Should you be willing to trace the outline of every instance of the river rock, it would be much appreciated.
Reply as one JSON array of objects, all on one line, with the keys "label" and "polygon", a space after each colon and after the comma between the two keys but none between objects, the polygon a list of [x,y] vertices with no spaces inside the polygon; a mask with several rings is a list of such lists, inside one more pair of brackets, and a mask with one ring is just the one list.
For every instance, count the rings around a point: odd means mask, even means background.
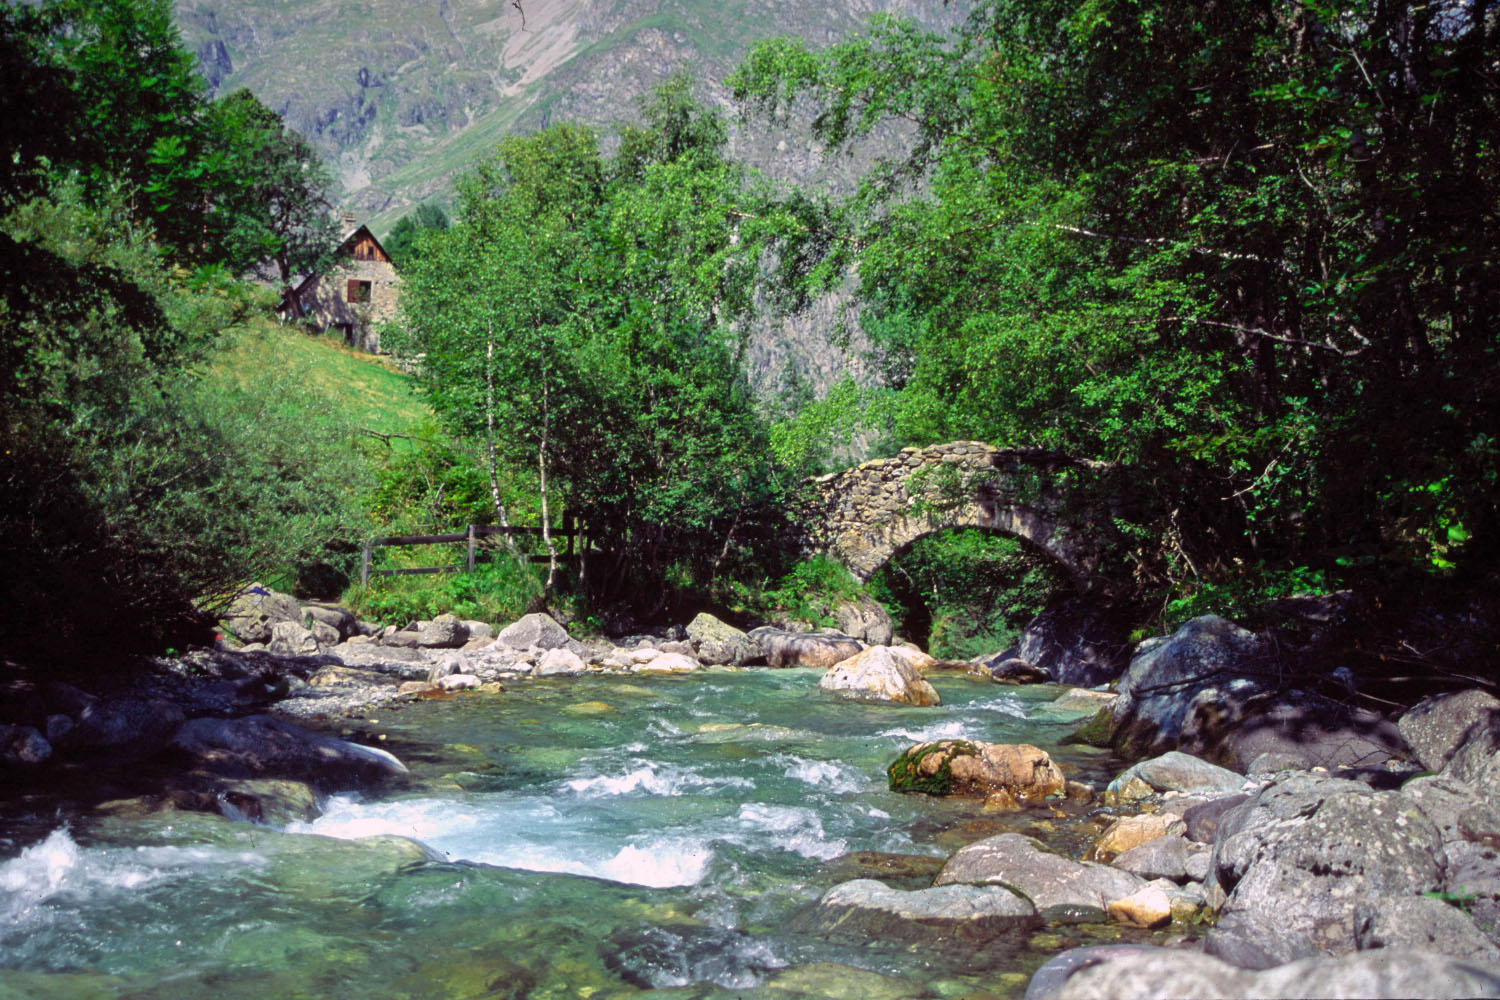
[{"label": "river rock", "polygon": [[124,698],[92,702],[79,713],[76,726],[67,734],[65,744],[70,754],[107,755],[114,760],[128,760],[146,757],[166,747],[186,717],[178,704],[161,699]]},{"label": "river rock", "polygon": [[1451,776],[1472,786],[1491,803],[1500,802],[1500,708],[1481,708],[1474,726],[1468,729],[1461,743],[1457,746],[1442,773]]},{"label": "river rock", "polygon": [[494,644],[501,647],[518,650],[532,649],[545,650],[562,647],[571,642],[571,638],[563,627],[547,614],[538,612],[526,615],[500,631]]},{"label": "river rock", "polygon": [[1229,894],[1218,923],[1205,940],[1205,950],[1244,968],[1265,968],[1317,954],[1349,952],[1356,948],[1354,904],[1381,896],[1413,895],[1442,888],[1442,841],[1438,830],[1418,808],[1395,792],[1375,792],[1359,782],[1294,772],[1265,787],[1221,820],[1216,836],[1213,877]]},{"label": "river rock", "polygon": [[1130,895],[1145,885],[1144,881],[1129,873],[1095,862],[1077,861],[1049,851],[1038,841],[1022,834],[1008,833],[987,838],[965,846],[951,856],[934,880],[934,884],[1004,885],[1022,894],[1045,916],[1048,909],[1056,907],[1088,907],[1096,909],[1102,921],[1108,903]]},{"label": "river rock", "polygon": [[942,740],[916,744],[904,751],[887,769],[891,789],[895,791],[985,798],[1003,790],[1022,802],[1035,802],[1066,793],[1066,780],[1061,770],[1045,751],[1030,745],[997,744],[962,740]]},{"label": "river rock", "polygon": [[178,729],[170,745],[173,752],[196,766],[231,777],[275,777],[307,781],[326,790],[387,781],[408,771],[404,765],[389,753],[312,732],[285,721],[267,715],[254,715],[236,719],[204,718],[189,720]]},{"label": "river rock", "polygon": [[216,796],[222,813],[232,819],[239,819],[283,827],[291,822],[312,820],[320,814],[314,790],[304,782],[270,779],[254,779],[236,780],[220,780]]},{"label": "river rock", "polygon": [[1070,596],[1049,605],[1026,625],[1018,641],[1015,657],[1035,666],[1053,682],[1087,687],[1106,683],[1119,677],[1129,661],[1130,645],[1126,628],[1119,614],[1108,605],[1087,597]]},{"label": "river rock", "polygon": [[350,638],[360,634],[357,620],[353,613],[346,608],[333,604],[308,603],[301,606],[305,619],[321,623],[335,630],[338,636],[333,644]]},{"label": "river rock", "polygon": [[746,633],[706,613],[699,613],[686,627],[687,635],[696,645],[698,658],[702,663],[738,666],[753,662],[759,655],[759,649]]},{"label": "river rock", "polygon": [[1162,887],[1147,884],[1128,896],[1110,902],[1106,908],[1110,917],[1118,922],[1141,928],[1155,928],[1170,923],[1172,916],[1172,901]]},{"label": "river rock", "polygon": [[836,633],[818,632],[795,632],[767,627],[751,630],[748,636],[757,643],[770,666],[775,668],[792,667],[810,667],[827,669],[861,651],[865,645],[849,636]]},{"label": "river rock", "polygon": [[1486,712],[1500,708],[1500,700],[1482,690],[1472,689],[1466,691],[1442,694],[1428,697],[1403,714],[1398,723],[1399,731],[1424,768],[1434,771],[1441,771],[1468,737],[1481,725]]},{"label": "river rock", "polygon": [[1239,774],[1180,751],[1170,751],[1155,758],[1132,765],[1119,774],[1106,789],[1106,798],[1111,791],[1117,795],[1133,779],[1138,778],[1157,792],[1231,794],[1239,792],[1245,779]]},{"label": "river rock", "polygon": [[1195,804],[1183,811],[1181,817],[1186,827],[1186,835],[1189,840],[1200,843],[1213,843],[1220,820],[1232,810],[1249,800],[1249,794],[1241,793],[1233,795],[1226,796]]},{"label": "river rock", "polygon": [[909,891],[892,888],[877,880],[862,879],[840,884],[827,891],[811,911],[799,920],[798,929],[814,933],[928,942],[938,939],[979,941],[1026,932],[1043,923],[1031,903],[1004,886],[947,885]]},{"label": "river rock", "polygon": [[1427,896],[1381,897],[1357,904],[1355,916],[1355,937],[1359,949],[1390,948],[1435,952],[1460,958],[1469,958],[1500,965],[1500,948],[1480,931],[1473,920],[1456,907],[1440,899]]},{"label": "river rock", "polygon": [[28,726],[0,725],[0,763],[13,764],[39,764],[52,757],[52,746],[38,729]]},{"label": "river rock", "polygon": [[418,647],[426,649],[456,649],[462,647],[468,640],[468,630],[461,620],[451,614],[442,614],[429,621],[422,622],[418,629]]},{"label": "river rock", "polygon": [[1207,615],[1187,622],[1170,636],[1142,642],[1118,686],[1119,697],[1112,707],[1111,743],[1126,756],[1139,757],[1178,749],[1241,769],[1263,753],[1295,753],[1312,767],[1375,766],[1398,754],[1404,744],[1394,725],[1367,711],[1352,712],[1336,701],[1304,691],[1282,689],[1274,645],[1220,617]]},{"label": "river rock", "polygon": [[[1179,834],[1156,837],[1120,853],[1112,861],[1114,866],[1147,880],[1163,878],[1178,882],[1186,880],[1188,876],[1189,847],[1186,838]],[[1206,864],[1203,873],[1207,874]]]},{"label": "river rock", "polygon": [[321,648],[313,631],[298,622],[278,622],[271,626],[271,637],[268,647],[269,652],[279,657],[316,656]]},{"label": "river rock", "polygon": [[905,658],[893,655],[889,647],[873,646],[833,666],[819,682],[820,689],[853,698],[925,706],[937,706],[941,700],[937,692]]},{"label": "river rock", "polygon": [[577,654],[566,648],[558,647],[545,651],[536,664],[535,676],[579,675],[587,672],[587,666]]},{"label": "river rock", "polygon": [[1186,825],[1180,818],[1169,814],[1155,813],[1144,813],[1118,818],[1100,835],[1091,849],[1089,856],[1094,860],[1107,862],[1126,852],[1163,837],[1180,834],[1185,831]]},{"label": "river rock", "polygon": [[223,628],[244,643],[270,643],[272,639],[272,628],[276,623],[288,622],[300,625],[305,619],[301,604],[290,595],[273,591],[255,582],[232,601],[222,621]]},{"label": "river rock", "polygon": [[1500,968],[1431,953],[1382,949],[1333,958],[1315,957],[1260,971],[1243,970],[1212,957],[1187,950],[1137,946],[1079,949],[1056,956],[1035,973],[1024,1000],[1165,1000],[1169,998],[1227,997],[1296,997],[1325,1000],[1356,997],[1383,1000],[1402,998],[1447,998],[1495,995],[1500,988]]},{"label": "river rock", "polygon": [[630,669],[636,673],[688,673],[701,669],[701,664],[694,656],[679,652],[662,652],[644,662],[634,664]]},{"label": "river rock", "polygon": [[834,618],[839,631],[859,641],[878,646],[890,645],[894,638],[894,624],[884,607],[871,598],[861,595],[858,599],[841,601],[834,610]]},{"label": "river rock", "polygon": [[447,692],[478,689],[483,682],[477,675],[469,673],[453,673],[440,678],[437,684],[440,689]]}]

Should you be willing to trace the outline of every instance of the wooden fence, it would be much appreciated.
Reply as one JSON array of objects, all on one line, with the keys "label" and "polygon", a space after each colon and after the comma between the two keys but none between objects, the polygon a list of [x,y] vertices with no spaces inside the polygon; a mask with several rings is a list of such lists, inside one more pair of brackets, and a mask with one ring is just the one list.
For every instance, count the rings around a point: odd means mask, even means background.
[{"label": "wooden fence", "polygon": [[[371,576],[387,576],[450,573],[473,570],[476,564],[477,540],[485,537],[508,536],[508,544],[518,535],[540,536],[543,530],[538,527],[514,527],[469,524],[463,532],[426,535],[375,537],[366,541],[362,556],[360,582],[365,586]],[[467,552],[465,564],[434,567],[391,569],[371,569],[374,548],[458,543],[467,542]],[[553,528],[550,533],[553,539],[567,539],[566,552],[558,555],[560,561],[574,558],[574,539],[578,533],[574,527]],[[546,561],[549,557],[547,553],[522,555],[523,559],[534,562]]]}]

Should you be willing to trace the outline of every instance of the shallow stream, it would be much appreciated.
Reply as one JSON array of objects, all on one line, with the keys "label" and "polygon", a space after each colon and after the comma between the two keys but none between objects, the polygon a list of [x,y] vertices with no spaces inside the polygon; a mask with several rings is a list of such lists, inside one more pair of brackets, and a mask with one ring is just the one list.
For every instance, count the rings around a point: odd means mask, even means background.
[{"label": "shallow stream", "polygon": [[[380,799],[336,795],[318,820],[279,829],[188,812],[65,826],[0,863],[0,996],[237,998],[298,997],[765,997],[932,998],[1018,995],[1031,969],[1070,941],[1045,934],[1009,947],[828,939],[797,933],[795,916],[833,883],[876,874],[908,889],[929,883],[933,866],[872,857],[862,851],[943,858],[963,843],[999,829],[1022,829],[1062,843],[1071,835],[1048,811],[1009,818],[983,814],[977,805],[889,792],[883,770],[912,741],[953,737],[1038,744],[1098,787],[1114,763],[1098,751],[1056,744],[1078,721],[1048,714],[1057,688],[1003,688],[954,675],[934,679],[945,703],[936,709],[865,705],[820,694],[815,670],[755,670],[668,677],[578,678],[517,684],[509,692],[381,708],[351,725],[354,738],[389,748],[413,768],[413,788]],[[359,839],[378,835],[414,838],[430,849],[426,858],[404,841]]]}]

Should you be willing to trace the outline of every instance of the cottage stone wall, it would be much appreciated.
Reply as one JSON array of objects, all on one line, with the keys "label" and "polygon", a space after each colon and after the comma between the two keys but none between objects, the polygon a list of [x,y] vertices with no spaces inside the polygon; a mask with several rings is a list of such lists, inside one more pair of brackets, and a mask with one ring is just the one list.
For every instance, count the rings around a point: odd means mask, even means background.
[{"label": "cottage stone wall", "polygon": [[1085,464],[1048,452],[1001,449],[979,442],[960,441],[920,448],[906,448],[893,458],[869,461],[860,466],[812,480],[815,497],[802,512],[806,550],[826,553],[844,564],[860,581],[867,581],[893,556],[926,534],[957,528],[979,528],[993,530],[1025,540],[1056,559],[1081,591],[1090,588],[1099,559],[1092,537],[1092,519],[1067,502],[1066,491],[1047,482],[1063,470],[1083,468]]},{"label": "cottage stone wall", "polygon": [[[315,277],[300,290],[298,301],[304,320],[323,330],[335,329],[344,330],[351,346],[374,353],[380,351],[378,325],[394,319],[399,298],[400,279],[391,263],[374,260],[359,260],[346,258],[330,269],[328,273]],[[363,303],[347,302],[347,286],[349,280],[362,280],[371,282],[370,301]]]}]

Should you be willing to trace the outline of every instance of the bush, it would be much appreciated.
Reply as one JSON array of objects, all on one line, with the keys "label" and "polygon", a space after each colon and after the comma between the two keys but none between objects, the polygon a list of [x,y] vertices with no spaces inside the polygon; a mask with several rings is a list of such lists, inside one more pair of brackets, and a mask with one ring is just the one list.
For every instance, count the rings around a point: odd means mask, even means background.
[{"label": "bush", "polygon": [[535,569],[501,556],[497,562],[479,566],[472,572],[446,576],[406,576],[375,578],[367,586],[350,588],[343,597],[343,602],[362,618],[376,622],[402,624],[449,613],[463,619],[484,621],[492,624],[507,623],[521,617],[542,594],[542,581]]}]

